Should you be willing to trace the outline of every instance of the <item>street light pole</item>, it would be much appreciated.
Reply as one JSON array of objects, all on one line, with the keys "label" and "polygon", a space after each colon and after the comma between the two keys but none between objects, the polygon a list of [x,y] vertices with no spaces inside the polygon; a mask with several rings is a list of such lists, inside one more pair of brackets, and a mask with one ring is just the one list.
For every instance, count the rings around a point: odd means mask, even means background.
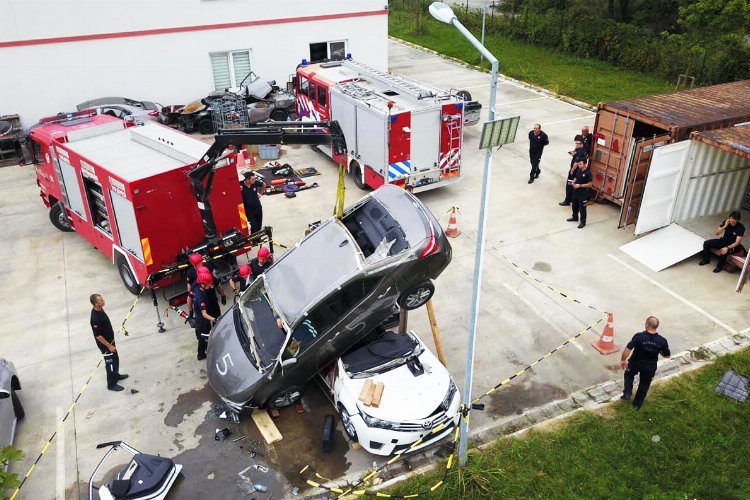
[{"label": "street light pole", "polygon": [[[485,244],[486,215],[489,202],[490,178],[490,168],[493,156],[492,147],[487,147],[485,151],[483,178],[475,256],[471,310],[464,390],[463,395],[463,406],[466,410],[470,409],[472,398],[473,372],[477,326],[482,278],[483,259]],[[488,115],[487,122],[495,121],[495,113],[498,61],[458,20],[450,7],[442,2],[435,2],[430,5],[429,10],[432,16],[440,21],[453,26],[461,32],[472,44],[491,64],[491,83]],[[459,461],[461,467],[465,466],[467,457],[469,424],[467,418],[461,418],[460,423]]]}]

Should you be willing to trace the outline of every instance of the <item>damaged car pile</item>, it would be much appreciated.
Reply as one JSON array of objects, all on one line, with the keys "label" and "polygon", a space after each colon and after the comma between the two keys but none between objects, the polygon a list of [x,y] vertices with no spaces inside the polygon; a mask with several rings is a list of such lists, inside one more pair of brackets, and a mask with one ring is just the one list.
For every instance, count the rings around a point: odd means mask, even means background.
[{"label": "damaged car pile", "polygon": [[[436,427],[455,418],[460,396],[448,372],[413,332],[399,334],[385,330],[389,319],[399,310],[413,310],[427,303],[435,292],[433,282],[451,261],[451,247],[437,220],[415,196],[400,188],[388,184],[370,193],[344,212],[342,220],[335,217],[313,224],[313,229],[251,284],[235,305],[216,322],[211,334],[207,363],[209,382],[223,401],[237,412],[247,408],[283,408],[301,400],[307,383],[320,373],[331,392],[347,435],[372,453],[387,454],[404,449]],[[453,421],[433,442],[445,436],[457,422]]]}]

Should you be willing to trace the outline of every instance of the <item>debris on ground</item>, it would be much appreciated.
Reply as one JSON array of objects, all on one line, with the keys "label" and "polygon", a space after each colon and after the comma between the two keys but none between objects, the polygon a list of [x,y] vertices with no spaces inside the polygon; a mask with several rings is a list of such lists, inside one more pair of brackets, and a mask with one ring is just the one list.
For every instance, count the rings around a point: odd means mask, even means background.
[{"label": "debris on ground", "polygon": [[220,441],[222,441],[226,439],[232,433],[230,429],[226,428],[222,428],[224,429],[216,429],[215,438],[215,440]]}]

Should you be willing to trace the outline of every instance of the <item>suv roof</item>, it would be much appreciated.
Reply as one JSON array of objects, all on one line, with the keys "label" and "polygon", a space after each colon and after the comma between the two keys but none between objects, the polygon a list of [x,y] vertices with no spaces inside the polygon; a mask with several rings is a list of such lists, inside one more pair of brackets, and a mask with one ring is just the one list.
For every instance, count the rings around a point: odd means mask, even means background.
[{"label": "suv roof", "polygon": [[[317,229],[295,247],[280,258],[264,275],[268,285],[267,290],[271,293],[273,301],[286,321],[291,326],[305,313],[308,306],[326,291],[338,285],[360,269],[360,253],[355,243],[341,222],[336,219],[330,219],[321,224]],[[295,293],[276,294],[278,290],[294,290]],[[320,265],[324,260],[326,265]]]}]

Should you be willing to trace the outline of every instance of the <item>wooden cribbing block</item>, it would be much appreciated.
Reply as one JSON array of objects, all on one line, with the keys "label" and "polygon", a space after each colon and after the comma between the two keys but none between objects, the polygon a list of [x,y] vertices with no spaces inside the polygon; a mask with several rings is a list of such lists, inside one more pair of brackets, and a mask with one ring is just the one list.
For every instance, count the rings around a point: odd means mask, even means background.
[{"label": "wooden cribbing block", "polygon": [[272,444],[283,439],[283,437],[271,418],[266,411],[254,411],[252,414],[252,418],[264,438],[268,444]]},{"label": "wooden cribbing block", "polygon": [[371,403],[371,406],[378,408],[383,394],[384,388],[384,384],[381,382],[377,382],[375,386]]},{"label": "wooden cribbing block", "polygon": [[375,384],[369,379],[365,381],[358,398],[366,406],[370,406],[372,399]]}]

